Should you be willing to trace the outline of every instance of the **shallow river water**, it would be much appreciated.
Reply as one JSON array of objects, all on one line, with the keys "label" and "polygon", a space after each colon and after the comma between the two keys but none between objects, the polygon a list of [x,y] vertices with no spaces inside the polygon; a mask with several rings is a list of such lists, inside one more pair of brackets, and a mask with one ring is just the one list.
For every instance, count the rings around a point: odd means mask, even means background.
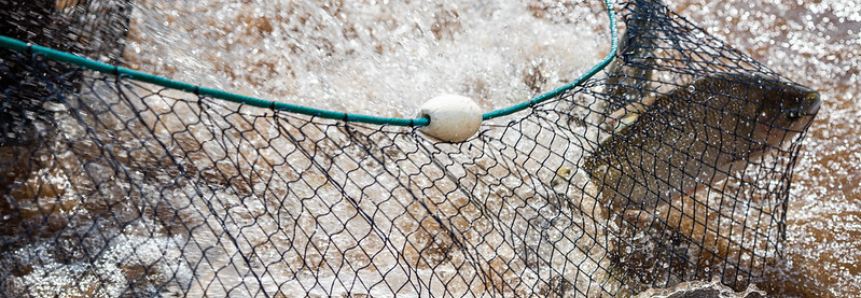
[{"label": "shallow river water", "polygon": [[787,241],[784,263],[769,274],[766,282],[760,283],[760,287],[777,296],[794,297],[857,297],[861,291],[861,179],[861,138],[858,130],[861,125],[861,105],[858,101],[861,93],[861,2],[836,0],[814,1],[770,1],[766,0],[734,1],[680,1],[672,5],[678,13],[688,17],[711,33],[723,39],[779,73],[821,92],[824,104],[812,126],[796,171],[789,207]]},{"label": "shallow river water", "polygon": [[[563,20],[548,23],[535,17],[559,18],[559,14],[543,14],[521,2],[483,5],[482,1],[446,1],[436,4],[389,2],[386,10],[379,9],[381,3],[327,2],[304,4],[285,0],[267,4],[211,0],[188,2],[140,1],[132,19],[131,43],[125,50],[130,67],[180,80],[259,97],[349,112],[390,116],[411,116],[430,93],[454,92],[489,100],[479,102],[484,110],[503,107],[565,83],[598,61],[607,51],[602,3],[578,4],[564,12]],[[812,3],[766,0],[696,1],[673,1],[670,8],[784,76],[821,92],[824,104],[812,126],[796,171],[790,200],[784,262],[771,269],[758,287],[777,297],[851,297],[861,292],[861,187],[861,138],[857,132],[861,124],[861,86],[861,4],[857,1],[825,0]]]}]

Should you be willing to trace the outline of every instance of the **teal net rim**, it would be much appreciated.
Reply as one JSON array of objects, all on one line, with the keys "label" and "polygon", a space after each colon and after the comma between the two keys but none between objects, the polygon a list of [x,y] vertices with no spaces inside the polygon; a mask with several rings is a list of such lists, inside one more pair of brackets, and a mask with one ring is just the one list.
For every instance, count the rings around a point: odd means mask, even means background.
[{"label": "teal net rim", "polygon": [[[120,67],[99,62],[50,48],[32,44],[0,34],[0,47],[28,54],[39,54],[53,60],[73,64],[88,69],[104,73],[126,76],[131,79],[196,94],[257,107],[323,118],[370,124],[412,127],[420,127],[429,125],[429,118],[424,117],[411,119],[405,118],[395,118],[346,113],[320,109],[245,96],[211,88],[202,87]],[[615,11],[611,0],[605,0],[610,23],[611,47],[605,58],[582,75],[570,83],[526,101],[509,107],[492,111],[482,115],[482,120],[488,120],[512,114],[526,109],[556,97],[569,90],[581,84],[602,70],[612,61],[617,49],[617,31]]]}]

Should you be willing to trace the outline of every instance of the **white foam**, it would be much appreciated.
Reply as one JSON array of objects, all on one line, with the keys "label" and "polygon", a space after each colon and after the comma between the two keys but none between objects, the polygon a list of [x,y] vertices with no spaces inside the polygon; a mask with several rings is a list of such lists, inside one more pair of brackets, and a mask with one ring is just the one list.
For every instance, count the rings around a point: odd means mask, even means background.
[{"label": "white foam", "polygon": [[435,94],[456,93],[478,100],[485,112],[517,103],[570,82],[599,60],[607,42],[591,27],[606,22],[604,16],[579,11],[578,23],[553,22],[535,17],[525,4],[514,1],[484,3],[480,1],[404,2],[349,1],[332,8],[328,2],[309,1],[272,1],[241,4],[230,1],[207,1],[177,2],[172,5],[158,2],[142,1],[134,14],[128,53],[133,56],[134,65],[142,70],[205,86],[211,86],[262,98],[346,112],[386,116],[412,117],[419,105]]}]

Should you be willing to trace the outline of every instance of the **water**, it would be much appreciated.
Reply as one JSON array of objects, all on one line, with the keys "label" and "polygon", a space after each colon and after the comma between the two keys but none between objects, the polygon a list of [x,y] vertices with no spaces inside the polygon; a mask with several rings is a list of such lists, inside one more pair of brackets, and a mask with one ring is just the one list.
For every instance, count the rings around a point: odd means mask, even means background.
[{"label": "water", "polygon": [[[139,85],[128,91],[145,95],[141,102],[101,105],[116,100],[112,85],[97,81],[86,83],[93,91],[71,105],[86,106],[92,136],[67,115],[56,116],[62,141],[54,152],[76,151],[68,155],[36,152],[52,169],[23,184],[31,188],[24,221],[39,222],[43,213],[57,222],[45,232],[62,234],[63,241],[53,242],[42,239],[25,244],[0,260],[6,264],[28,264],[11,274],[5,292],[16,296],[115,297],[119,295],[258,296],[261,291],[289,296],[403,295],[426,296],[430,293],[460,293],[502,290],[526,295],[535,291],[527,281],[508,289],[490,289],[514,280],[554,280],[558,291],[571,291],[571,284],[594,295],[602,278],[609,259],[588,260],[586,252],[607,256],[602,229],[588,223],[553,218],[553,225],[579,225],[562,231],[529,229],[529,211],[559,216],[543,199],[551,195],[528,187],[511,187],[546,174],[503,172],[488,155],[467,166],[457,151],[434,157],[434,161],[456,165],[447,169],[457,175],[489,168],[495,178],[506,179],[504,187],[466,178],[450,183],[429,180],[443,173],[417,168],[421,154],[409,160],[392,145],[406,152],[418,152],[417,144],[378,132],[366,140],[394,152],[386,164],[378,164],[355,137],[336,126],[279,123],[271,117],[252,118],[236,112],[222,118],[205,116],[209,113],[227,113],[226,108],[189,105],[170,100],[194,95]],[[438,94],[453,92],[476,98],[485,111],[510,105],[573,80],[602,56],[598,49],[609,47],[601,36],[601,3],[548,10],[517,2],[486,4],[461,1],[438,3],[309,2],[137,1],[125,55],[129,67],[182,81],[268,99],[354,113],[407,117],[414,116],[422,102]],[[453,242],[415,201],[414,193],[421,193],[426,201],[470,242],[469,252],[452,250]],[[111,145],[112,157],[142,172],[117,170],[101,160],[74,160],[74,155],[101,156],[88,136]],[[491,216],[456,191],[461,185],[485,197],[480,207],[497,211]],[[195,174],[192,182],[167,163],[156,160],[170,154]],[[126,133],[139,129],[136,117],[153,129],[153,138],[141,139]],[[485,269],[467,265],[475,255],[491,258]],[[505,195],[529,198],[522,207],[500,199]],[[512,131],[504,136],[528,147],[531,141]],[[503,217],[515,227],[501,230],[491,217]],[[541,161],[547,165],[563,162],[556,156]],[[554,133],[554,145],[571,145]],[[544,155],[548,144],[529,152]],[[362,217],[368,216],[378,223],[371,228]],[[255,183],[236,183],[246,175]],[[411,176],[408,185],[400,185],[405,174]],[[303,139],[293,144],[284,134]],[[573,23],[590,23],[588,31]],[[95,265],[87,262],[97,250]],[[357,200],[355,207],[345,197]]]},{"label": "water", "polygon": [[814,1],[733,1],[673,1],[674,10],[743,51],[790,79],[820,91],[823,99],[823,106],[809,132],[802,156],[797,167],[789,205],[785,262],[767,274],[767,280],[758,285],[773,295],[784,297],[857,297],[861,292],[861,208],[861,165],[859,161],[861,146],[858,130],[861,125],[861,106],[858,102],[861,91],[861,2],[836,0]]},{"label": "water", "polygon": [[338,111],[386,116],[413,117],[422,103],[435,95],[446,93],[457,93],[476,99],[485,111],[511,105],[570,82],[601,58],[599,48],[608,47],[600,36],[604,18],[599,19],[602,4],[574,6],[570,15],[578,16],[575,23],[537,21],[536,10],[516,1],[488,4],[475,1],[444,1],[437,3],[413,3],[366,1],[330,1],[316,2],[278,1],[272,2],[248,1],[241,3],[214,0],[189,2],[140,1],[132,25],[130,49],[131,67],[183,81],[220,88],[242,94]]},{"label": "water", "polygon": [[[504,107],[569,82],[607,53],[603,3],[556,5],[552,0],[485,4],[480,1],[402,2],[355,1],[350,3],[277,1],[206,1],[137,1],[126,56],[130,67],[179,80],[258,97],[352,113],[412,117],[420,104],[438,93],[455,92],[478,99],[484,111]],[[861,33],[861,5],[852,2],[784,3],[777,1],[684,1],[673,3],[673,9],[787,77],[823,92],[824,106],[814,124],[798,167],[789,210],[785,261],[769,271],[758,287],[776,296],[803,297],[846,297],[861,293],[861,269],[856,252],[861,245],[861,191],[856,187],[861,181],[858,161],[861,144],[856,132],[861,111],[857,103]],[[48,293],[70,283],[62,278],[71,275],[94,281],[123,274],[134,277],[143,275],[140,268],[109,266],[135,247],[140,264],[153,264],[148,277],[156,280],[173,277],[181,284],[192,280],[188,265],[175,266],[182,240],[162,235],[149,240],[140,236],[159,234],[144,221],[128,228],[131,235],[112,240],[104,252],[106,263],[93,272],[65,264],[47,262],[29,273],[43,282],[32,291]],[[193,284],[191,294],[206,292],[214,296],[237,289],[218,289],[219,284],[241,285],[242,274],[218,266],[243,262],[232,250],[198,251],[186,247],[185,261],[208,259],[208,268],[198,268],[198,279],[206,284]],[[252,197],[234,201],[216,201],[226,213],[231,205],[242,204],[249,212],[234,214],[235,226],[258,225],[244,230],[248,238],[265,238],[283,227],[260,224],[255,219],[272,207],[266,198]],[[308,260],[283,260],[292,270],[325,258],[347,259],[350,253],[319,251],[306,255]],[[206,207],[192,204],[183,208],[186,223],[220,225],[214,218],[199,219]],[[294,245],[278,235],[267,240],[273,254],[256,256],[261,264],[280,259],[278,248]],[[306,280],[319,280],[323,285],[311,285],[313,295],[324,295],[326,289],[337,288],[339,281],[331,276],[308,276]],[[357,243],[350,239],[328,239],[314,233],[293,241],[350,246]],[[321,192],[296,195],[335,198],[339,192],[321,179],[309,182]],[[197,244],[222,246],[218,237],[198,230]],[[16,252],[51,260],[51,251],[37,246]],[[375,272],[361,278],[398,283],[396,272],[381,278]],[[292,280],[280,286],[302,293],[303,281]],[[352,214],[343,202],[327,202],[339,212]],[[317,225],[316,217],[296,219],[297,225]],[[374,264],[381,271],[397,269],[393,263]],[[319,225],[313,229],[337,231],[339,223],[334,226]],[[174,292],[183,285],[171,284],[161,291]],[[291,280],[275,273],[263,279]],[[368,193],[383,193],[389,190],[374,187]],[[99,293],[109,296],[117,294],[112,288]],[[366,243],[368,249],[391,253]],[[501,249],[500,256],[510,257],[511,252]],[[434,243],[428,239],[419,239],[417,243]],[[206,135],[208,128],[201,124],[200,131]],[[438,267],[440,273],[454,268]],[[446,212],[469,212],[454,208]],[[167,125],[182,125],[172,119]],[[206,197],[224,197],[209,192]],[[369,232],[356,229],[358,236]],[[317,211],[329,208],[321,203]],[[84,287],[80,292],[97,291]],[[315,215],[325,219],[325,211]],[[177,107],[164,106],[165,112]],[[329,137],[344,137],[334,132]],[[224,123],[206,124],[219,127]],[[162,255],[146,252],[168,252]]]}]

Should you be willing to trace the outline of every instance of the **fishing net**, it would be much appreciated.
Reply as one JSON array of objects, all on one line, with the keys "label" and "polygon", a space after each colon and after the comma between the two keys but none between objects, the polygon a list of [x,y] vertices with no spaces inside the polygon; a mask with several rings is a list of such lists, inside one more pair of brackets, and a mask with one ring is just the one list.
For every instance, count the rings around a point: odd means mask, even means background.
[{"label": "fishing net", "polygon": [[[739,291],[756,282],[767,266],[780,257],[792,169],[805,131],[820,104],[817,93],[788,81],[654,1],[634,0],[616,5],[623,21],[619,50],[603,73],[523,112],[485,122],[479,134],[463,143],[436,142],[414,128],[335,120],[243,104],[139,81],[119,72],[98,72],[48,58],[30,48],[0,51],[1,105],[0,115],[0,297],[385,297],[394,295],[432,297],[513,296],[591,297],[628,296],[694,281],[716,280]],[[1,3],[8,7],[1,20],[4,35],[113,63],[120,62],[129,3],[114,1],[44,1]]]}]

